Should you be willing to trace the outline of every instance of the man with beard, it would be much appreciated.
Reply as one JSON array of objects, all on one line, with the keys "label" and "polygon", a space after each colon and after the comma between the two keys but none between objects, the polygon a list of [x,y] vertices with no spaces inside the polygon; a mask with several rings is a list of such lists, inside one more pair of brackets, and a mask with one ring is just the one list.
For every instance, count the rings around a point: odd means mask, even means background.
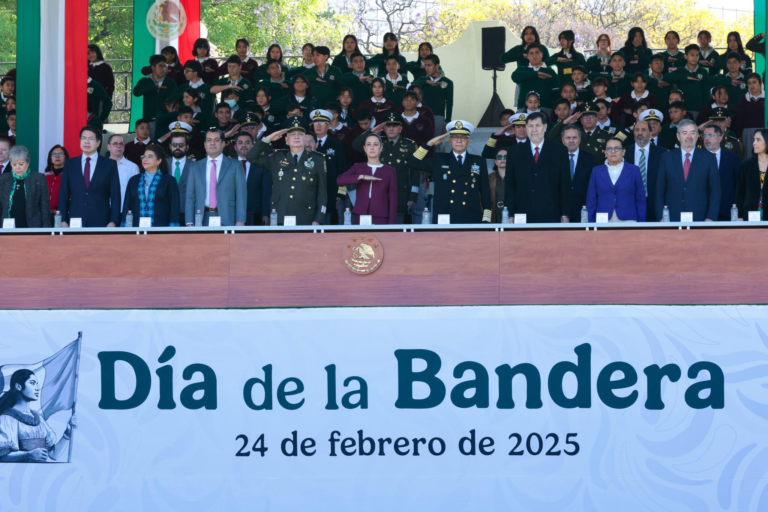
[{"label": "man with beard", "polygon": [[[171,156],[168,160],[169,172],[176,179],[179,190],[180,204],[186,204],[186,190],[190,167],[195,160],[188,155],[189,149],[189,134],[193,128],[189,124],[182,122],[176,122],[171,125],[170,130],[171,136],[169,144],[169,148]],[[180,215],[180,226],[186,225],[185,218],[185,212],[181,208]]]},{"label": "man with beard", "polygon": [[633,130],[634,136],[634,143],[626,147],[625,161],[638,166],[645,186],[646,200],[646,221],[655,222],[654,216],[656,215],[655,203],[656,197],[655,193],[659,166],[662,155],[666,153],[667,149],[652,143],[650,122],[646,120],[639,120],[635,125]]}]

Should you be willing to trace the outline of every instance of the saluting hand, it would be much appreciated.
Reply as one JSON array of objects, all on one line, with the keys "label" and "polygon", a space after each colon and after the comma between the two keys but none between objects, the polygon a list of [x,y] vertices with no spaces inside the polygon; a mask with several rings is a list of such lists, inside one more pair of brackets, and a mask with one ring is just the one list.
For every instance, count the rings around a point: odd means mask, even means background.
[{"label": "saluting hand", "polygon": [[384,123],[383,123],[376,125],[371,131],[371,133],[378,134],[379,134],[385,130],[386,124]]},{"label": "saluting hand", "polygon": [[494,131],[494,135],[499,136],[503,135],[510,126],[509,125],[499,128],[495,133]]},{"label": "saluting hand", "polygon": [[288,131],[287,127],[286,129],[282,129],[275,132],[268,136],[262,138],[263,141],[270,143],[276,141],[288,132]]},{"label": "saluting hand", "polygon": [[564,122],[564,124],[573,124],[577,121],[579,120],[582,115],[582,113],[581,112],[577,112],[567,118]]},{"label": "saluting hand", "polygon": [[432,147],[437,145],[441,143],[450,135],[449,132],[434,138],[427,142],[427,146]]},{"label": "saluting hand", "polygon": [[239,132],[241,126],[240,124],[236,124],[232,129],[225,133],[225,137],[231,137]]}]

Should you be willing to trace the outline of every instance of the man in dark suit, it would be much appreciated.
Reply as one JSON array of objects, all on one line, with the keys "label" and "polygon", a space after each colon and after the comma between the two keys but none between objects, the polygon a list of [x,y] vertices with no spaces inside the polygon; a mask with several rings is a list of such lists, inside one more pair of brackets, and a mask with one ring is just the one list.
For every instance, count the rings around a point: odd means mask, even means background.
[{"label": "man in dark suit", "polygon": [[568,151],[569,165],[569,171],[571,179],[571,214],[569,218],[572,222],[579,222],[581,218],[581,210],[586,204],[586,199],[589,182],[594,168],[599,165],[598,160],[592,153],[580,150],[581,138],[581,130],[579,126],[575,125],[566,125],[562,131],[562,141]]},{"label": "man in dark suit", "polygon": [[678,126],[677,138],[680,148],[669,151],[661,157],[656,194],[656,218],[661,221],[664,205],[668,206],[671,222],[680,222],[682,212],[692,212],[693,221],[714,221],[718,219],[720,202],[720,179],[716,157],[706,150],[696,149],[698,131],[694,122],[690,120],[682,120]]},{"label": "man in dark suit", "polygon": [[547,125],[545,116],[539,112],[528,115],[526,126],[529,143],[516,145],[509,150],[505,186],[505,201],[511,217],[515,214],[526,214],[528,223],[545,223],[568,222],[571,214],[571,183],[568,150],[558,142],[544,140]]},{"label": "man in dark suit", "polygon": [[[474,224],[482,222],[490,223],[492,210],[489,181],[486,160],[478,155],[469,154],[467,150],[474,127],[466,121],[457,120],[446,124],[447,133],[432,139],[418,149],[408,160],[408,166],[421,170],[432,176],[435,186],[432,221],[437,224],[439,214],[449,214],[451,224]],[[433,157],[425,159],[431,147],[437,146],[448,137],[452,151],[448,153],[437,153]]]},{"label": "man in dark suit", "polygon": [[240,132],[235,139],[235,147],[237,158],[246,177],[247,192],[246,225],[250,226],[269,225],[270,217],[270,203],[272,191],[272,180],[270,172],[247,161],[247,154],[252,149],[254,141],[250,133]]},{"label": "man in dark suit", "polygon": [[340,194],[336,179],[347,170],[344,144],[329,135],[330,123],[333,117],[332,113],[323,109],[316,109],[309,114],[312,121],[312,127],[317,139],[316,151],[325,155],[327,174],[327,199],[328,203],[325,224],[329,225],[343,223],[343,218],[339,219],[338,208],[345,195]]},{"label": "man in dark suit", "polygon": [[180,214],[180,226],[186,225],[185,219],[186,195],[187,184],[189,176],[189,171],[195,160],[188,155],[190,149],[189,140],[190,134],[192,127],[186,123],[182,122],[177,122],[172,124],[171,129],[171,138],[169,144],[171,156],[168,161],[169,171],[172,176],[176,179],[179,189],[180,205],[184,205]]},{"label": "man in dark suit", "polygon": [[634,144],[627,146],[624,158],[626,162],[638,165],[644,182],[646,195],[646,222],[656,222],[655,195],[659,167],[661,158],[668,150],[651,142],[651,129],[648,121],[638,121],[633,128]]},{"label": "man in dark suit", "polygon": [[119,176],[116,161],[98,156],[98,150],[101,143],[101,135],[95,128],[87,126],[80,131],[80,145],[82,156],[69,159],[65,164],[60,183],[58,206],[62,216],[62,227],[68,227],[70,218],[81,218],[83,227],[114,227],[120,222],[120,208],[121,204]]},{"label": "man in dark suit", "polygon": [[741,162],[737,154],[732,151],[720,149],[724,135],[722,129],[716,125],[711,125],[706,127],[702,136],[705,148],[714,155],[717,161],[720,179],[720,186],[721,190],[719,216],[718,220],[725,221],[730,221],[730,212],[733,205],[736,204],[736,191],[740,166]]}]

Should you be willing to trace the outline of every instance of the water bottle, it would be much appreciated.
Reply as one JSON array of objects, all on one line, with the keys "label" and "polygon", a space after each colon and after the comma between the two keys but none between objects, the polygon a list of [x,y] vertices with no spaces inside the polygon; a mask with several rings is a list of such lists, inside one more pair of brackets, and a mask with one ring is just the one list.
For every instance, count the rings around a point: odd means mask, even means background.
[{"label": "water bottle", "polygon": [[736,205],[734,203],[731,209],[731,216],[730,220],[733,222],[739,221],[738,220],[738,209]]},{"label": "water bottle", "polygon": [[203,214],[201,210],[197,210],[195,216],[195,227],[202,227],[203,221]]},{"label": "water bottle", "polygon": [[126,215],[125,227],[133,227],[133,218],[132,211],[129,210]]},{"label": "water bottle", "polygon": [[278,215],[275,209],[272,209],[270,216],[270,226],[277,226],[278,224]]},{"label": "water bottle", "polygon": [[60,211],[56,210],[58,211],[55,211],[54,222],[54,227],[57,228],[61,228],[62,226],[62,217]]},{"label": "water bottle", "polygon": [[422,224],[432,224],[431,213],[429,209],[430,208],[425,208],[423,213],[422,220]]},{"label": "water bottle", "polygon": [[501,219],[501,223],[504,224],[509,224],[509,212],[507,207],[504,207],[502,211]]},{"label": "water bottle", "polygon": [[588,215],[588,211],[586,206],[583,206],[582,210],[581,208],[581,223],[588,223],[589,221]]},{"label": "water bottle", "polygon": [[663,209],[663,211],[662,222],[666,222],[666,223],[670,222],[670,214],[668,206],[665,205]]},{"label": "water bottle", "polygon": [[344,214],[344,225],[351,225],[352,223],[352,214],[349,208],[346,208]]}]

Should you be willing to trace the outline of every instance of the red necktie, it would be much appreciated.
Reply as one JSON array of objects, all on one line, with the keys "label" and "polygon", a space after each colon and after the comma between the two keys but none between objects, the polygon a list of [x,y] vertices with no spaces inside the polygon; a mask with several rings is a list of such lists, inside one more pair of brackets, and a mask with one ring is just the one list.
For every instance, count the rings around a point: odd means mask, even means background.
[{"label": "red necktie", "polygon": [[247,174],[246,160],[242,160],[241,163],[242,161],[242,165],[244,172],[246,172]]},{"label": "red necktie", "polygon": [[690,157],[690,153],[686,153],[686,158],[684,164],[684,179],[687,181],[690,169],[691,164]]},{"label": "red necktie", "polygon": [[535,163],[538,163],[539,155],[539,147],[535,147],[534,159]]},{"label": "red necktie", "polygon": [[86,162],[84,168],[84,178],[86,189],[88,189],[90,184],[90,157],[86,157]]}]

